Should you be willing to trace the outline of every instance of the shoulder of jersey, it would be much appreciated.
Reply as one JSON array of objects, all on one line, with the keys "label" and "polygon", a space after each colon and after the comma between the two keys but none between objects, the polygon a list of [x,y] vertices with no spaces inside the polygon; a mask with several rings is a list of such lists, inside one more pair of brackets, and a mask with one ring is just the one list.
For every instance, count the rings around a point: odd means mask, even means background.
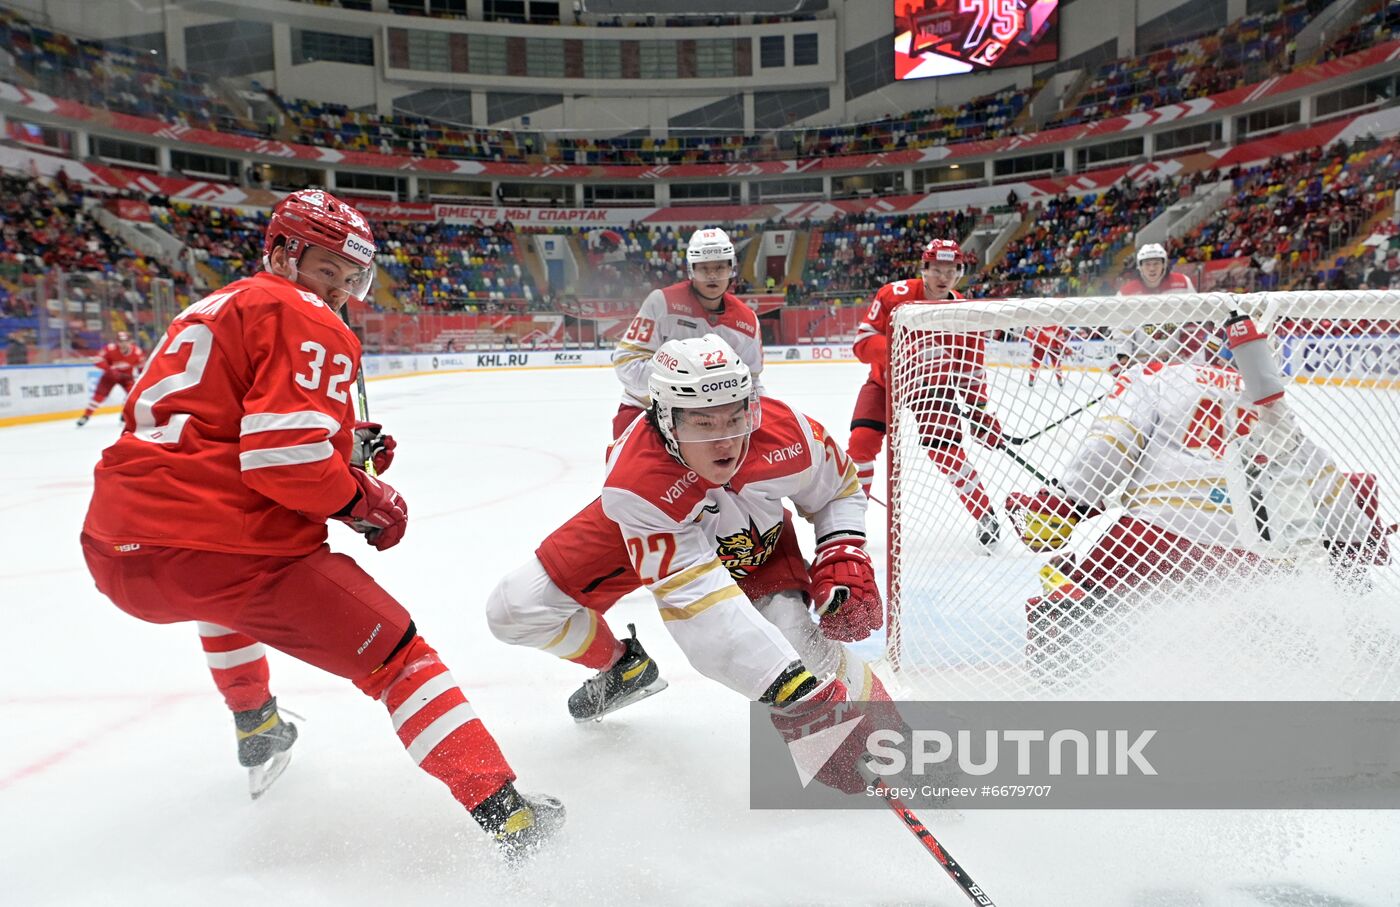
[{"label": "shoulder of jersey", "polygon": [[761,399],[762,419],[758,430],[753,433],[746,459],[730,486],[739,487],[756,482],[802,472],[810,466],[813,460],[811,425],[805,417],[780,400],[766,397]]},{"label": "shoulder of jersey", "polygon": [[302,317],[331,326],[352,336],[353,334],[337,313],[317,295],[288,282],[272,277],[263,271],[255,275],[236,281],[225,289],[238,292],[236,298],[239,305],[248,308],[256,308],[262,306],[282,306]]},{"label": "shoulder of jersey", "polygon": [[614,445],[603,489],[630,493],[678,522],[687,521],[710,487],[692,470],[680,463],[668,453],[658,432],[648,421],[643,420],[635,423]]},{"label": "shoulder of jersey", "polygon": [[906,301],[915,297],[915,285],[921,280],[917,278],[908,278],[902,280],[892,281],[882,286],[877,294],[885,303]]},{"label": "shoulder of jersey", "polygon": [[729,326],[746,335],[752,337],[758,337],[758,319],[753,309],[742,299],[731,293],[725,293],[725,310],[720,323]]}]

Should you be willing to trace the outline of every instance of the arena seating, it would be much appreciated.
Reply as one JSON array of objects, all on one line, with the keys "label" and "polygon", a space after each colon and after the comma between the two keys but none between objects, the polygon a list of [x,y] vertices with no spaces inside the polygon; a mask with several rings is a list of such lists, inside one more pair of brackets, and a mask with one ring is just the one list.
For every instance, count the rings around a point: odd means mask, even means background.
[{"label": "arena seating", "polygon": [[9,10],[0,9],[0,33],[19,70],[32,78],[34,88],[52,95],[68,98],[96,108],[163,120],[171,124],[221,130],[256,133],[258,129],[233,110],[203,76],[177,69],[167,69],[157,56],[112,44],[77,40],[32,24]]},{"label": "arena seating", "polygon": [[[929,108],[866,123],[789,130],[774,136],[713,135],[657,138],[562,138],[442,123],[406,114],[380,115],[349,110],[344,106],[269,95],[280,107],[286,122],[283,138],[332,148],[437,157],[507,161],[557,161],[582,164],[668,164],[762,160],[878,152],[992,138],[1011,133],[1038,85],[1026,90],[1007,90],[974,99],[956,107]],[[14,12],[0,10],[0,32],[6,36],[17,66],[39,90],[101,108],[161,119],[169,123],[261,136],[276,128],[231,107],[204,76],[163,67],[158,57],[111,44],[75,40],[30,23]],[[1321,0],[1288,0],[1278,12],[1248,15],[1219,32],[1103,65],[1072,107],[1056,115],[1046,126],[1069,125],[1215,93],[1286,70],[1293,64],[1290,41]],[[1327,52],[1329,56],[1355,51],[1392,37],[1400,23],[1400,2],[1391,1],[1360,22]]]},{"label": "arena seating", "polygon": [[876,218],[851,216],[817,225],[803,276],[805,294],[810,298],[855,294],[864,297],[888,281],[917,276],[921,248],[931,237],[952,238],[965,241],[981,211],[970,209],[966,211],[933,213]]},{"label": "arena seating", "polygon": [[396,300],[407,310],[479,309],[522,298],[534,309],[544,301],[520,261],[516,246],[516,232],[510,224],[471,225],[376,222],[374,227],[380,248],[379,265],[396,281]]},{"label": "arena seating", "polygon": [[1363,262],[1339,266],[1330,256],[1351,244],[1361,227],[1382,212],[1393,210],[1396,189],[1400,184],[1400,140],[1391,139],[1381,143],[1360,143],[1350,148],[1341,143],[1228,174],[1235,192],[1216,215],[1170,246],[1171,254],[1186,262],[1208,262],[1219,259],[1252,258],[1257,262],[1263,278],[1257,289],[1277,289],[1301,280],[1305,286],[1319,283],[1336,288],[1351,288],[1364,281]]},{"label": "arena seating", "polygon": [[1081,95],[1048,122],[1047,127],[1071,125],[1150,109],[1154,107],[1218,93],[1289,70],[1293,62],[1288,51],[1292,38],[1307,22],[1316,0],[1288,0],[1278,11],[1247,15],[1220,30],[1133,57],[1115,60],[1100,66]]},{"label": "arena seating", "polygon": [[1001,261],[990,264],[972,283],[976,295],[995,297],[1082,295],[1116,291],[1116,273],[1111,273],[1111,265],[1134,242],[1136,231],[1151,221],[1168,206],[1194,190],[1194,180],[1153,180],[1135,184],[1125,181],[1106,190],[1077,197],[1063,194],[1032,210],[1029,224],[1008,246]]},{"label": "arena seating", "polygon": [[1392,40],[1400,35],[1400,0],[1377,0],[1376,9],[1353,25],[1350,29],[1327,47],[1323,59],[1332,59]]}]

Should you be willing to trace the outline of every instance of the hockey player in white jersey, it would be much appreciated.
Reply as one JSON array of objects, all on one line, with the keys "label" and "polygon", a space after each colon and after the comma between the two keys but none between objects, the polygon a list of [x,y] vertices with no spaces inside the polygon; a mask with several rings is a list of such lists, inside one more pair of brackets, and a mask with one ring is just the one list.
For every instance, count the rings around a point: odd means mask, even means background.
[{"label": "hockey player in white jersey", "polygon": [[1068,543],[1077,524],[1119,504],[1124,511],[1081,556],[1057,555],[1040,570],[1045,594],[1027,601],[1028,647],[1033,658],[1054,647],[1055,636],[1096,607],[1126,600],[1150,588],[1207,582],[1286,568],[1295,558],[1326,549],[1335,572],[1352,590],[1363,587],[1365,565],[1388,562],[1388,547],[1378,519],[1376,481],[1372,475],[1340,472],[1327,453],[1303,435],[1284,402],[1284,387],[1265,339],[1246,318],[1228,324],[1228,339],[1239,371],[1190,362],[1158,360],[1125,373],[1059,482],[1034,494],[1012,493],[1005,504],[1027,547],[1036,552],[1056,551]]},{"label": "hockey player in white jersey", "polygon": [[[597,718],[657,691],[658,669],[634,637],[619,643],[601,616],[621,595],[642,584],[654,594],[664,623],[697,671],[748,698],[772,705],[774,723],[787,737],[801,736],[818,713],[848,700],[889,701],[884,685],[863,660],[839,641],[861,640],[883,624],[883,607],[865,542],[865,499],[852,462],[818,423],[771,398],[759,398],[748,366],[723,339],[708,335],[665,343],[652,358],[647,417],[635,421],[613,445],[601,498],[550,536],[532,560],[505,577],[487,601],[487,617],[494,635],[509,643],[532,646],[599,670],[568,703],[576,721]],[[785,498],[814,524],[817,552],[809,572],[784,509]],[[849,759],[837,761],[821,780],[848,791],[864,788]]]},{"label": "hockey player in white jersey", "polygon": [[650,403],[648,386],[651,356],[668,340],[699,337],[712,332],[726,341],[748,366],[757,383],[763,368],[763,352],[757,317],[751,308],[729,290],[739,271],[734,244],[724,229],[708,228],[695,231],[689,239],[686,251],[687,280],[650,292],[612,355],[614,368],[623,386],[623,397],[614,421],[613,438],[617,438]]}]

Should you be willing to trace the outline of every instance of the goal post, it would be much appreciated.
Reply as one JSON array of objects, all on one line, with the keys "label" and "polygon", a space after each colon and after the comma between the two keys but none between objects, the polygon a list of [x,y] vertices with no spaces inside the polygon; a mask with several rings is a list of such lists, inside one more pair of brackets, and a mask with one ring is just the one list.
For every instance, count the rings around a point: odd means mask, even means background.
[{"label": "goal post", "polygon": [[[1400,290],[1174,294],[907,304],[894,311],[890,331],[888,471],[888,624],[884,662],[904,695],[972,699],[1400,698],[1400,555],[1391,553],[1400,512]],[[1223,324],[1235,313],[1250,316],[1264,335],[1286,389],[1281,404],[1253,407],[1224,346]]]}]

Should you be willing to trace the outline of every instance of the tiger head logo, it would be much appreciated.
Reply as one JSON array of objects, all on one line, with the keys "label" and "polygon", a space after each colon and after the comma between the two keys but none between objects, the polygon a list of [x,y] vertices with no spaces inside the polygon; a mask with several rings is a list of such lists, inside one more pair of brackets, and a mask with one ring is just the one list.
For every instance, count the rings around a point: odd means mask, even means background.
[{"label": "tiger head logo", "polygon": [[776,546],[783,528],[781,521],[766,531],[760,531],[750,517],[749,527],[735,533],[717,538],[717,555],[732,577],[737,579],[749,576],[768,560]]}]

